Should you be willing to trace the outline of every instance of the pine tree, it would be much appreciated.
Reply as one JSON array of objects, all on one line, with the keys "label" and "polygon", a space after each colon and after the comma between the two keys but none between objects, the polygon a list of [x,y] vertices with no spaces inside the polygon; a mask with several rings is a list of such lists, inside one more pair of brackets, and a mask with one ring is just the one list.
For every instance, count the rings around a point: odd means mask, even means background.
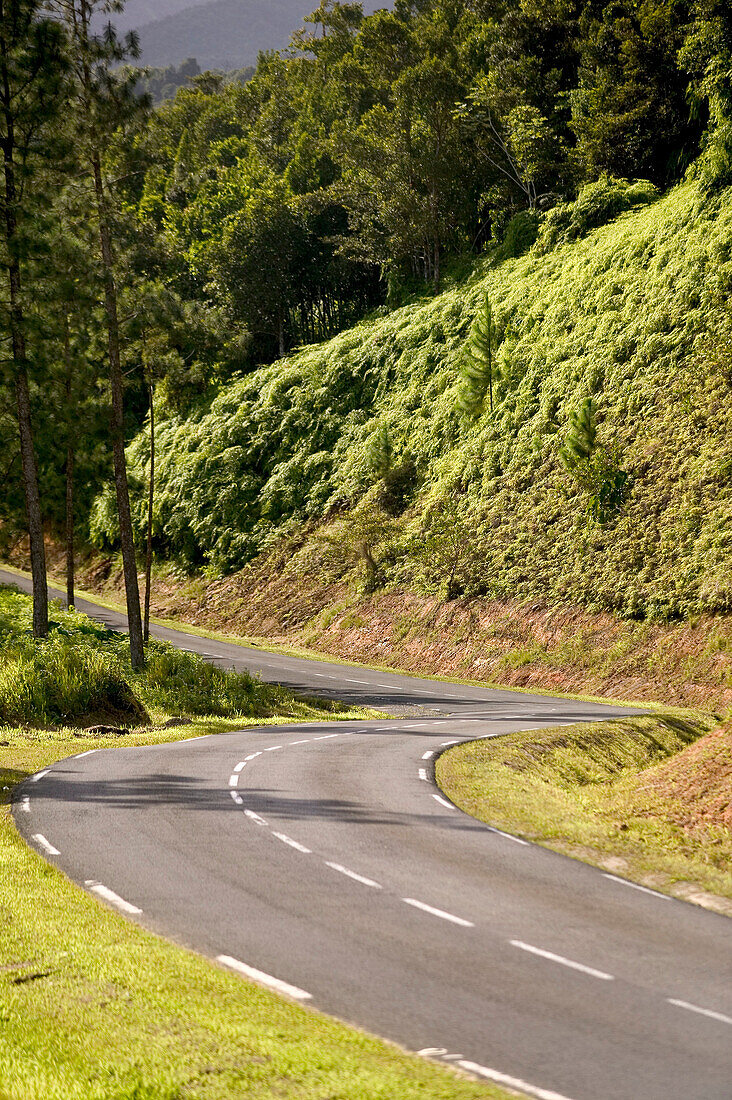
[{"label": "pine tree", "polygon": [[135,95],[133,75],[121,75],[114,70],[129,56],[135,56],[139,51],[135,38],[130,35],[122,44],[109,24],[103,35],[92,34],[90,25],[93,15],[111,13],[120,7],[116,0],[55,0],[55,7],[67,27],[75,81],[75,129],[81,157],[85,163],[92,185],[93,205],[97,224],[103,277],[108,359],[112,406],[111,430],[116,494],[125,585],[132,668],[139,669],[144,666],[144,642],[125,452],[123,378],[113,226],[114,206],[103,168],[103,156],[105,145],[118,126],[133,119],[142,107]]},{"label": "pine tree", "polygon": [[387,424],[381,424],[371,436],[367,446],[367,458],[370,469],[377,478],[384,478],[389,472],[392,465],[393,447],[389,430]]},{"label": "pine tree", "polygon": [[481,309],[474,322],[464,355],[461,367],[457,405],[460,412],[469,419],[476,419],[484,412],[486,396],[489,400],[489,409],[493,412],[493,388],[497,375],[496,366],[493,352],[494,330],[490,300],[486,296]]},{"label": "pine tree", "polygon": [[11,346],[11,371],[15,393],[33,583],[33,628],[36,638],[48,633],[48,602],[43,520],[38,479],[38,464],[32,424],[28,361],[28,336],[25,277],[27,265],[39,246],[40,228],[37,168],[57,152],[54,127],[65,96],[65,67],[61,27],[43,16],[40,0],[0,0],[0,146],[4,160],[0,192],[4,245],[3,265],[7,275],[8,301],[8,324]]},{"label": "pine tree", "polygon": [[597,446],[597,425],[596,421],[597,407],[592,397],[586,397],[578,409],[570,412],[569,430],[564,445],[560,448],[559,455],[561,462],[568,471],[575,471],[579,465],[588,461],[592,456]]}]

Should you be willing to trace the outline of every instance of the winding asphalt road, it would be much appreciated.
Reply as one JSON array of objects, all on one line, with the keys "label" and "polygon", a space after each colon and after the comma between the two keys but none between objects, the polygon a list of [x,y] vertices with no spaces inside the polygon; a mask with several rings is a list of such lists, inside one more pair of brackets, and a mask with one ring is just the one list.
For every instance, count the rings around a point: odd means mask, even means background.
[{"label": "winding asphalt road", "polygon": [[[21,787],[13,810],[21,834],[67,875],[145,926],[301,1001],[425,1054],[544,1100],[727,1100],[732,1096],[732,924],[727,918],[663,896],[478,823],[445,800],[434,784],[434,759],[449,743],[519,730],[633,713],[623,708],[449,684],[213,642],[165,627],[154,632],[217,663],[257,671],[264,679],[397,713],[396,719],[258,728],[155,747],[83,753],[35,776]],[[80,602],[79,607],[115,628],[124,628],[124,616]],[[28,587],[26,579],[0,573],[0,580]]]}]

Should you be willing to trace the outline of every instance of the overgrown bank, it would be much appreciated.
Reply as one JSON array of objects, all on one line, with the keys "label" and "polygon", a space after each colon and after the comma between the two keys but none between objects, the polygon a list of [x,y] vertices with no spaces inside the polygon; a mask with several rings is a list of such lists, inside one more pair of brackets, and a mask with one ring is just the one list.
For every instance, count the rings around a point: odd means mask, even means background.
[{"label": "overgrown bank", "polygon": [[688,712],[523,732],[454,747],[439,757],[435,773],[440,786],[458,806],[484,821],[651,886],[732,915],[732,857],[732,834],[729,796],[732,777],[732,737],[729,725],[716,728],[702,715]]},{"label": "overgrown bank", "polygon": [[[345,579],[308,564],[313,546],[308,542],[280,547],[234,575],[219,579],[159,571],[153,591],[153,614],[185,622],[199,629],[261,639],[270,644],[321,651],[336,658],[369,664],[381,664],[418,673],[496,683],[512,687],[690,706],[722,714],[732,709],[732,622],[729,616],[706,616],[670,623],[628,620],[570,605],[551,607],[545,600],[532,603],[464,597],[449,601],[400,589],[361,594]],[[107,599],[122,601],[122,575],[115,560],[92,554],[80,571],[85,588]],[[51,556],[52,564],[60,571],[62,559]],[[14,560],[22,566],[24,557],[19,551]]]},{"label": "overgrown bank", "polygon": [[[644,619],[724,612],[731,607],[732,320],[727,305],[732,278],[732,190],[706,198],[690,183],[592,230],[613,211],[612,185],[599,183],[562,218],[556,215],[537,246],[522,258],[486,263],[471,282],[369,322],[224,387],[210,405],[160,425],[155,538],[158,553],[209,573],[234,571],[289,533],[336,514],[346,516],[339,537],[346,548],[367,545],[383,583],[439,593],[449,580],[451,593],[567,603]],[[494,348],[493,410],[468,418],[459,410],[466,340],[477,310],[487,295],[491,304]],[[561,457],[575,420],[592,399],[594,451],[585,470],[567,469]],[[148,440],[144,432],[129,450],[139,488],[138,527],[143,534]],[[95,539],[108,545],[115,537],[112,500],[101,499],[92,524]]]}]

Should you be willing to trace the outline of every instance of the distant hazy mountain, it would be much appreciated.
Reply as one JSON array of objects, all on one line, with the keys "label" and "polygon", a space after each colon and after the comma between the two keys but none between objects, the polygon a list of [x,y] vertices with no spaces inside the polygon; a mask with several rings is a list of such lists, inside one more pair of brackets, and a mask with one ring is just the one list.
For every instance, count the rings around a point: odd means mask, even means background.
[{"label": "distant hazy mountain", "polygon": [[[215,68],[228,70],[254,64],[259,50],[284,48],[293,32],[301,26],[303,18],[318,7],[319,0],[197,0],[130,0],[122,17],[116,16],[114,20],[119,30],[137,29],[141,40],[143,64],[158,67],[177,64],[185,58],[195,57],[202,69]],[[364,10],[370,12],[389,5],[389,0],[364,3]],[[156,17],[153,21],[144,22],[153,12]]]},{"label": "distant hazy mountain", "polygon": [[121,13],[110,16],[95,15],[95,29],[99,29],[100,25],[105,24],[111,19],[120,33],[125,33],[140,26],[180,12],[184,9],[208,2],[208,0],[127,0]]}]

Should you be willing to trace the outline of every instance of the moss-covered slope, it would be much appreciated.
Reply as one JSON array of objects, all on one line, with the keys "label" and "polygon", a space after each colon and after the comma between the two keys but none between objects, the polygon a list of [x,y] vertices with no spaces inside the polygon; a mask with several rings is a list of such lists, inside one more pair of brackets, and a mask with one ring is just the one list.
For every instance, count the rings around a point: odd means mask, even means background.
[{"label": "moss-covered slope", "polygon": [[[386,423],[397,461],[408,451],[415,458],[425,496],[456,486],[469,506],[470,560],[461,567],[464,589],[491,595],[576,601],[629,614],[660,615],[728,609],[732,603],[732,357],[727,299],[732,281],[732,191],[704,202],[692,185],[685,185],[576,241],[486,268],[466,285],[368,322],[231,385],[206,409],[185,421],[168,421],[161,430],[157,520],[160,543],[185,560],[224,571],[238,567],[276,536],[359,496],[375,479],[368,462],[368,437]],[[599,442],[616,452],[631,483],[620,515],[601,525],[588,520],[586,498],[558,460],[571,411],[591,394],[599,407]],[[492,301],[500,376],[495,411],[468,425],[455,409],[462,350],[478,305],[486,292]],[[140,483],[145,483],[146,439],[131,448]],[[100,504],[96,529],[105,531],[104,507]],[[400,575],[409,575],[408,553]]]}]

